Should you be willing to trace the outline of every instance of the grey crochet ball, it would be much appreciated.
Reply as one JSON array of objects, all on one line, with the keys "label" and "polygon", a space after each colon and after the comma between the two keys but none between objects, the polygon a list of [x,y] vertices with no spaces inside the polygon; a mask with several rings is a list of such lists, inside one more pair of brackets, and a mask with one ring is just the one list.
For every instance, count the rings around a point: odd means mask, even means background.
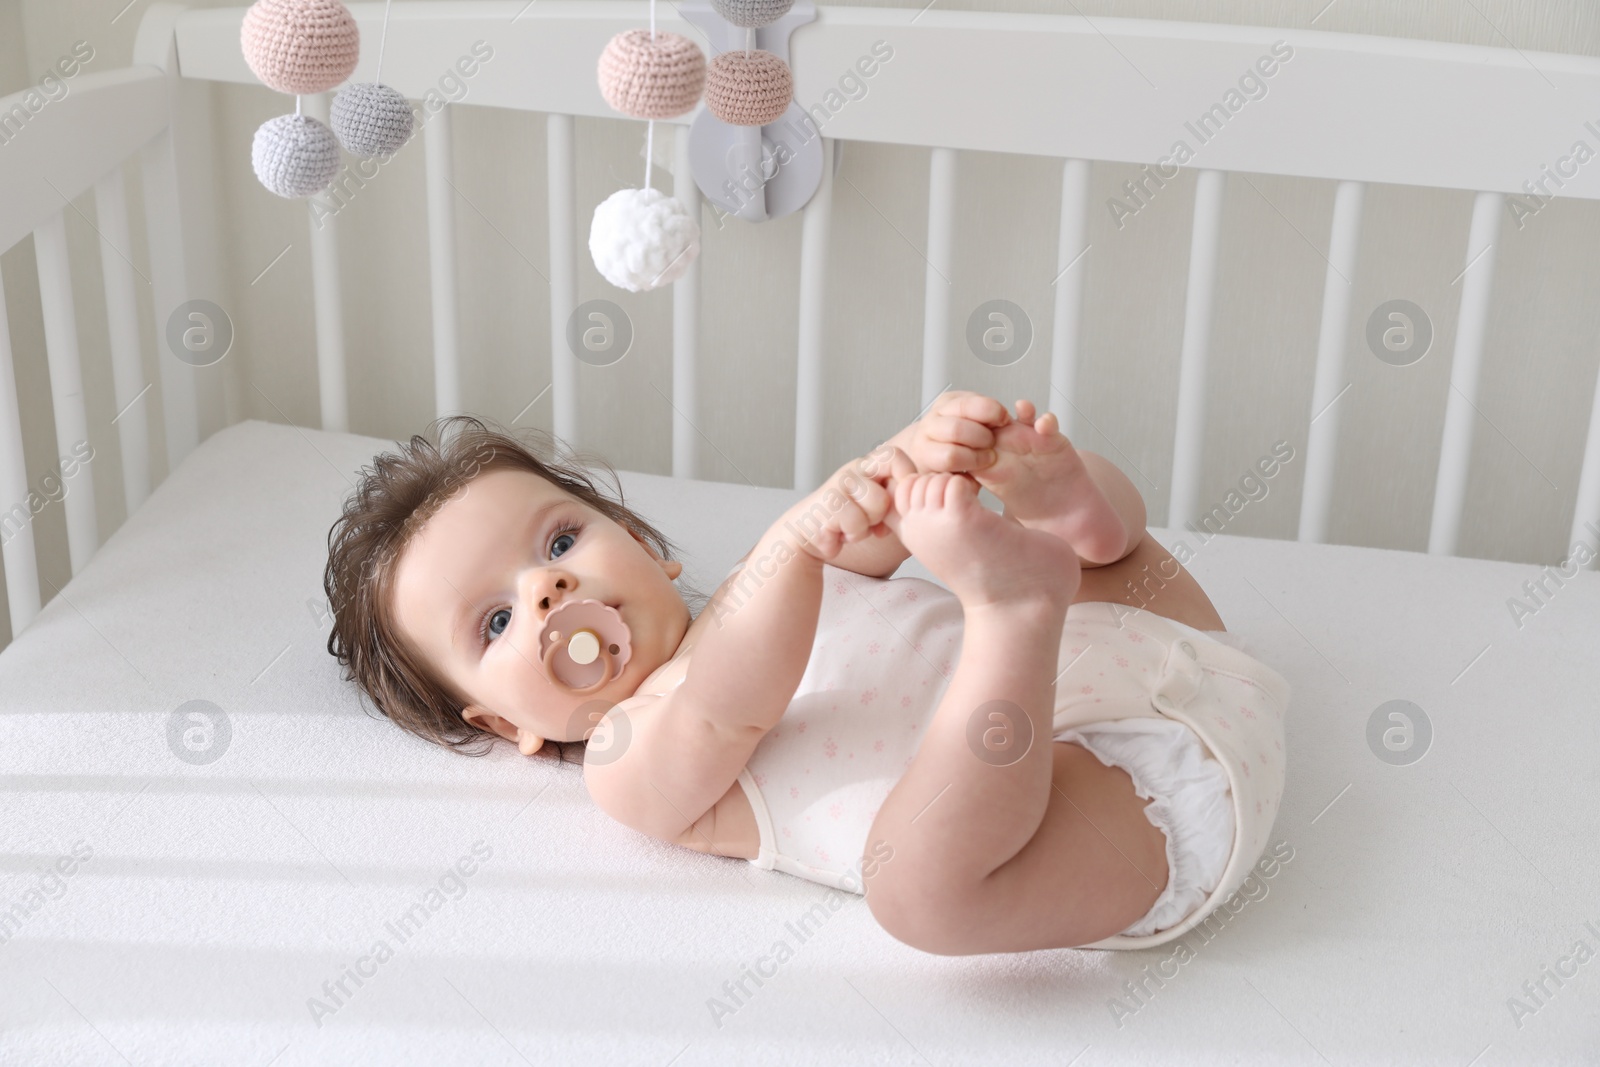
[{"label": "grey crochet ball", "polygon": [[787,14],[794,0],[711,0],[712,6],[721,17],[736,26],[747,28],[757,28],[767,26]]},{"label": "grey crochet ball", "polygon": [[330,109],[330,125],[342,146],[353,155],[368,158],[395,152],[411,138],[415,117],[410,104],[403,95],[393,88],[378,83],[351,83],[335,96]]},{"label": "grey crochet ball", "polygon": [[261,125],[255,133],[252,148],[252,164],[259,181],[271,192],[286,198],[310,197],[328,187],[340,168],[339,144],[331,130],[319,121],[308,116],[290,114],[271,119]]}]

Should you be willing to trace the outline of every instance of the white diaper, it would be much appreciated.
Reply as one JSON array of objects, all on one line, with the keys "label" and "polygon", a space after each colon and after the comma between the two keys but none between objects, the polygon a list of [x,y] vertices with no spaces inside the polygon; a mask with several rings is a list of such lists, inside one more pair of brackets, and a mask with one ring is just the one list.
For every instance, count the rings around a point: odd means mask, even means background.
[{"label": "white diaper", "polygon": [[[1169,881],[1148,913],[1119,933],[1128,937],[1148,935],[1177,924],[1197,908],[1219,884],[1231,851],[1235,830],[1233,803],[1224,769],[1190,728],[1174,719],[1142,717],[1092,723],[1057,734],[1056,740],[1077,742],[1097,756],[1103,764],[1116,766],[1129,773],[1138,796],[1153,801],[1144,808],[1147,819],[1165,832]],[[1206,632],[1217,638],[1232,635]]]}]

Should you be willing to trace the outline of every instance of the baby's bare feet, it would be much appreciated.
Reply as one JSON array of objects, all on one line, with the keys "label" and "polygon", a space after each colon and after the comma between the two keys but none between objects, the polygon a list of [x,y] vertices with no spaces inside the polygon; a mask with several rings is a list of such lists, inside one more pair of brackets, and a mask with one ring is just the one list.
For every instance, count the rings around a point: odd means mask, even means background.
[{"label": "baby's bare feet", "polygon": [[1080,584],[1080,563],[1068,543],[1045,531],[1031,529],[984,507],[978,498],[978,485],[964,473],[908,473],[892,482],[894,505],[884,519],[909,551],[954,592],[965,607],[1034,604],[1064,610],[1070,603]]},{"label": "baby's bare feet", "polygon": [[996,462],[971,474],[1003,503],[1009,516],[1031,529],[1046,531],[1069,543],[1081,559],[1097,564],[1113,561],[1126,546],[1128,533],[1118,513],[1088,471],[1081,456],[1061,432],[1053,412],[1037,418],[1031,402],[1018,399],[1016,419],[995,431]]}]

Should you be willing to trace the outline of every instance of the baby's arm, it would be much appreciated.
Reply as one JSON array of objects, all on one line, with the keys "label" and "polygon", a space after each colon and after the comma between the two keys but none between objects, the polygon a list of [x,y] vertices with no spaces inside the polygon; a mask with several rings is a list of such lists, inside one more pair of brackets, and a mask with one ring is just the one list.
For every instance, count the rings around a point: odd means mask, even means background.
[{"label": "baby's arm", "polygon": [[[796,521],[817,494],[813,494],[782,516],[736,565],[701,612],[711,613],[710,624],[695,642],[684,681],[664,695],[650,698],[653,709],[633,727],[618,727],[609,713],[596,729],[585,768],[585,783],[594,799],[613,818],[649,836],[703,850],[715,842],[714,806],[730,789],[763,736],[781,720],[809,661],[821,602],[822,561],[799,546]],[[599,751],[616,754],[595,760],[596,737]]]}]

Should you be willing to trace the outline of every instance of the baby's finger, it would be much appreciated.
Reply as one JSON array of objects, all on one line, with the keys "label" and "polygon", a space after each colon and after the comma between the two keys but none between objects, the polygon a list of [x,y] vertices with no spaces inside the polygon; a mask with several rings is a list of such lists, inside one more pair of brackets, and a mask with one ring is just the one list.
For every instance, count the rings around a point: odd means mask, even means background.
[{"label": "baby's finger", "polygon": [[841,533],[843,542],[851,542],[863,539],[871,525],[861,508],[855,501],[848,501],[842,508],[834,520]]},{"label": "baby's finger", "polygon": [[[887,534],[899,535],[902,514],[897,504],[891,506],[882,517],[881,529]],[[889,490],[892,499],[898,499],[903,483],[900,487],[894,487]],[[880,528],[875,528],[874,532],[875,536]]]},{"label": "baby's finger", "polygon": [[892,504],[891,491],[877,481],[870,481],[866,483],[864,495],[859,499],[868,527],[875,527],[882,522]]},{"label": "baby's finger", "polygon": [[902,484],[917,473],[917,465],[910,455],[896,446],[891,462],[887,480],[883,483],[892,491],[895,485]]},{"label": "baby's finger", "polygon": [[928,444],[926,450],[929,468],[940,470],[964,470],[987,467],[997,459],[995,433],[988,425],[970,419],[947,416],[935,416],[925,421],[923,436]]},{"label": "baby's finger", "polygon": [[828,561],[837,557],[842,548],[843,540],[839,530],[830,523],[825,525],[813,541],[824,561]]},{"label": "baby's finger", "polygon": [[1010,413],[1004,404],[994,398],[970,391],[960,391],[948,394],[942,403],[936,408],[935,414],[966,418],[979,422],[998,426],[1006,424],[1010,419]]},{"label": "baby's finger", "polygon": [[925,420],[925,434],[930,440],[976,449],[992,447],[995,435],[992,428],[983,422],[968,417],[946,414],[931,416]]},{"label": "baby's finger", "polygon": [[879,521],[887,505],[887,490],[875,480],[861,476],[846,483],[846,498],[836,521],[848,540],[861,539],[867,535],[872,525]]},{"label": "baby's finger", "polygon": [[912,502],[912,493],[921,478],[913,471],[898,473],[893,488],[895,504],[891,518],[891,527],[898,535],[900,518],[911,510]]},{"label": "baby's finger", "polygon": [[915,462],[908,453],[897,446],[890,446],[887,454],[876,450],[858,462],[858,469],[875,483],[882,485],[889,485],[897,469],[908,468],[913,472],[917,469]]}]

